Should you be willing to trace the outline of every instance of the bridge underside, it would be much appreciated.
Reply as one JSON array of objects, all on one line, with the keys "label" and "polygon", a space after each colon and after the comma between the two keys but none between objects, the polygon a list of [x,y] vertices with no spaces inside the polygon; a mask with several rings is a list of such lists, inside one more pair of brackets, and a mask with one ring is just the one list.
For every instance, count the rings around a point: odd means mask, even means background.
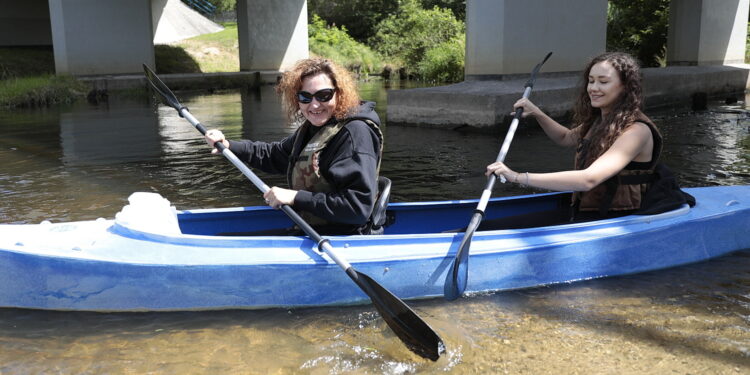
[{"label": "bridge underside", "polygon": [[[169,2],[179,2],[179,0],[30,0],[21,1],[0,0],[0,46],[53,46],[56,74],[90,75],[139,74],[142,70],[142,63],[154,66],[154,40],[159,23],[164,21],[163,10]],[[283,70],[299,59],[308,57],[307,24],[307,4],[305,0],[266,1],[262,0],[238,0],[237,11],[240,68],[244,71]]]},{"label": "bridge underside", "polygon": [[[576,85],[571,75],[580,70],[588,59],[606,50],[607,0],[575,0],[559,1],[537,0],[467,0],[465,83],[429,89],[390,91],[389,95],[388,120],[394,123],[415,123],[445,126],[467,123],[481,127],[494,126],[502,122],[505,114],[524,88],[515,79],[522,79],[547,52],[552,51],[553,56],[545,65],[534,95],[539,100],[555,100],[549,109],[555,114],[562,115],[569,106],[569,91]],[[154,37],[164,8],[170,0],[0,0],[0,46],[54,46],[56,73],[83,76],[141,74],[141,64],[154,65]],[[749,0],[671,0],[667,51],[667,68],[648,70],[645,75],[646,90],[651,103],[679,101],[695,93],[713,95],[747,90],[748,86],[748,67],[743,65],[747,32]],[[238,0],[237,9],[240,70],[245,73],[259,71],[282,72],[296,61],[309,56],[307,33],[307,0]]]}]

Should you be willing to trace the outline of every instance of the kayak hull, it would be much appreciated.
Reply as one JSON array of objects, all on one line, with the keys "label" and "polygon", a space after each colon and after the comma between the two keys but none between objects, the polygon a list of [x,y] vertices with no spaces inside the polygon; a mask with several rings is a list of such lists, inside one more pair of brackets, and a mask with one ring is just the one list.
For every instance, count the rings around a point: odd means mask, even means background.
[{"label": "kayak hull", "polygon": [[[0,307],[64,310],[101,311],[151,311],[284,308],[357,304],[370,300],[328,256],[319,252],[314,242],[306,237],[283,236],[216,235],[221,231],[236,232],[238,227],[262,229],[290,224],[281,212],[263,207],[177,211],[180,232],[162,232],[141,227],[120,219],[51,224],[0,225]],[[656,270],[696,262],[750,248],[750,185],[684,189],[696,197],[697,205],[653,216],[631,216],[594,222],[508,229],[479,230],[474,234],[470,251],[467,293],[501,291]],[[338,255],[402,299],[439,298],[462,237],[461,225],[466,225],[478,201],[462,201],[399,203],[389,206],[392,224],[382,236],[327,236]],[[546,212],[545,204],[559,209],[562,195],[556,193],[493,199],[487,209],[488,221],[504,219],[503,214],[518,222],[528,212]]]}]

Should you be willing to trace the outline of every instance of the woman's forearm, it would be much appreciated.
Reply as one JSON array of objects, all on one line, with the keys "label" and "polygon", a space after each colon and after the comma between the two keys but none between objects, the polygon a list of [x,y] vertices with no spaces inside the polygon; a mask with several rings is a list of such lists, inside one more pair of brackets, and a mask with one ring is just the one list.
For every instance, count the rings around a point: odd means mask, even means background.
[{"label": "woman's forearm", "polygon": [[515,182],[532,187],[556,191],[586,191],[590,190],[597,185],[597,181],[589,177],[586,171],[566,171],[547,173],[533,173],[523,172],[519,174]]},{"label": "woman's forearm", "polygon": [[547,136],[555,143],[562,146],[572,146],[571,140],[572,138],[570,134],[571,130],[560,124],[545,113],[541,112],[535,114],[534,117]]}]

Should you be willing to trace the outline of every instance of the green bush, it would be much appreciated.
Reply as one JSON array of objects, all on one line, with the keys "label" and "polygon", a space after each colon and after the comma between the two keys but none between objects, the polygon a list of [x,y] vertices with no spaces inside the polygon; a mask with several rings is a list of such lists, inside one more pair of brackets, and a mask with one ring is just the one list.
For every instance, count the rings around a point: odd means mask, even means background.
[{"label": "green bush", "polygon": [[346,28],[338,28],[334,26],[327,26],[325,22],[314,14],[308,28],[310,51],[315,55],[328,58],[337,62],[351,70],[361,73],[379,73],[383,66],[383,62],[380,56],[367,46],[354,40],[347,32]]},{"label": "green bush", "polygon": [[[465,24],[455,18],[450,10],[435,7],[430,10],[423,9],[417,0],[404,0],[397,13],[386,18],[377,26],[378,32],[368,42],[373,47],[390,62],[403,66],[409,75],[413,75],[419,71],[419,67],[428,50],[435,48],[453,40],[465,38]],[[463,61],[459,72],[463,75]],[[456,71],[453,75],[460,74]]]},{"label": "green bush", "polygon": [[418,72],[421,78],[425,80],[439,82],[453,82],[462,81],[464,76],[465,38],[454,38],[427,50],[424,57],[418,64]]}]

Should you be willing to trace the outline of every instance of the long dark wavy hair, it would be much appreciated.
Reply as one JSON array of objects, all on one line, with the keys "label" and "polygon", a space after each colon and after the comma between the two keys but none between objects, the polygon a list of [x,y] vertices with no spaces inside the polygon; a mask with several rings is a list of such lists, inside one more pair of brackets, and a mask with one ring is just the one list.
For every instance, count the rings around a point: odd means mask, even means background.
[{"label": "long dark wavy hair", "polygon": [[331,80],[336,90],[336,105],[333,115],[338,119],[342,119],[353,112],[358,108],[360,100],[355,81],[351,73],[331,60],[319,58],[311,58],[298,61],[291,70],[285,72],[276,87],[277,93],[281,96],[283,108],[290,120],[295,121],[302,120],[302,116],[299,111],[300,107],[297,98],[297,93],[302,87],[302,82],[305,78],[322,73],[326,74]]},{"label": "long dark wavy hair", "polygon": [[[576,160],[576,166],[587,166],[607,150],[624,131],[628,127],[633,124],[640,115],[643,102],[640,67],[636,59],[627,53],[617,52],[610,52],[599,55],[590,61],[584,70],[580,90],[573,111],[573,128],[578,128],[578,136],[583,137],[590,132],[588,139],[590,140],[589,148],[585,154],[585,160]],[[593,66],[604,61],[608,62],[618,73],[623,87],[620,97],[616,100],[606,118],[601,118],[601,109],[592,107],[587,88],[590,72]]]}]

